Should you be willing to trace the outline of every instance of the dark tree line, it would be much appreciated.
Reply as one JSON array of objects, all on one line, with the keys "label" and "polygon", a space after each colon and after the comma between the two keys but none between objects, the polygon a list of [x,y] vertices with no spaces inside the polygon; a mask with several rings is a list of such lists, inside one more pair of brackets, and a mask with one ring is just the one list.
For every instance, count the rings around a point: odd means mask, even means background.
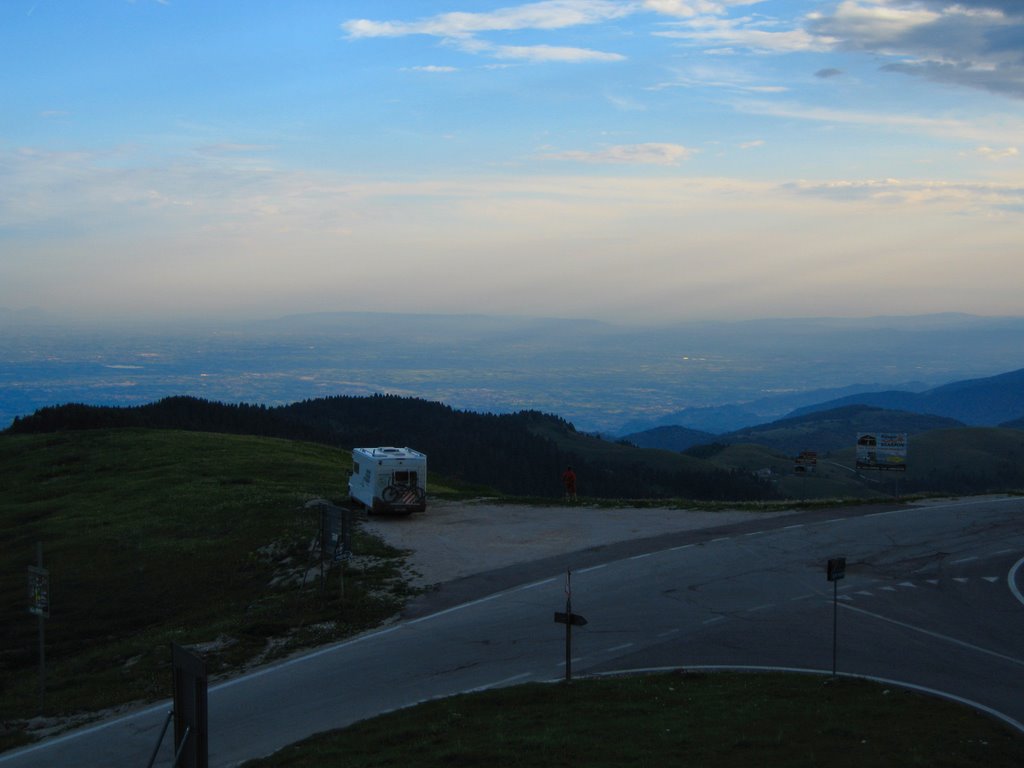
[{"label": "dark tree line", "polygon": [[615,459],[594,459],[560,447],[555,441],[537,433],[537,428],[569,434],[576,430],[560,417],[531,411],[500,415],[460,411],[440,403],[390,395],[366,397],[332,396],[278,407],[213,402],[191,397],[170,397],[151,404],[131,407],[102,407],[71,404],[44,408],[27,417],[16,419],[6,432],[16,434],[103,428],[137,428],[176,429],[258,435],[318,442],[346,449],[384,445],[409,446],[428,454],[430,469],[452,480],[513,495],[556,496],[561,494],[560,474],[570,464],[580,477],[581,491],[585,496],[611,498],[682,498],[728,500],[775,498],[772,487],[742,472],[721,470],[710,465],[698,471],[668,470],[653,467],[624,447]]}]

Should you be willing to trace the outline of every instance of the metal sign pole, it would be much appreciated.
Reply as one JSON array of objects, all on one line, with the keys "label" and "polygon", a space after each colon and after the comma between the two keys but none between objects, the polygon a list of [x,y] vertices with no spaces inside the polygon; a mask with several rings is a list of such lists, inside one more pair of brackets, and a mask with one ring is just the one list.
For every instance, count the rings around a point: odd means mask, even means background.
[{"label": "metal sign pole", "polygon": [[571,570],[567,570],[566,583],[565,589],[566,593],[566,609],[565,613],[555,612],[554,619],[556,623],[564,623],[566,627],[566,683],[570,682],[572,673],[571,669],[572,655],[572,650],[571,629],[573,625],[580,626],[585,626],[588,622],[584,617],[573,613],[571,603]]},{"label": "metal sign pole", "polygon": [[833,638],[832,661],[832,677],[835,678],[837,670],[837,620],[838,612],[837,608],[838,604],[838,580],[833,580],[834,591],[833,612]]},{"label": "metal sign pole", "polygon": [[832,677],[835,678],[837,673],[837,635],[838,597],[838,581],[845,577],[846,558],[844,557],[830,559],[827,564],[827,580],[833,583],[833,635],[832,658]]},{"label": "metal sign pole", "polygon": [[566,593],[566,615],[568,619],[566,623],[566,683],[571,682],[571,657],[572,653],[571,644],[572,615],[571,600],[571,570],[567,570],[565,589]]}]

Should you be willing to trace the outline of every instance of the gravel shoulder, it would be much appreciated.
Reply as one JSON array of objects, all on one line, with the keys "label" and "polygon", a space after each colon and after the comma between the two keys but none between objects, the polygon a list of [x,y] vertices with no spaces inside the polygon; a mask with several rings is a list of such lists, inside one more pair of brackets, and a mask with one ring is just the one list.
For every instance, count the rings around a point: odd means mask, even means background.
[{"label": "gravel shoulder", "polygon": [[615,543],[792,514],[792,511],[764,512],[720,511],[715,512],[661,508],[623,508],[507,505],[478,502],[432,502],[425,513],[402,517],[371,516],[362,521],[363,528],[393,546],[410,552],[407,561],[408,576],[412,587],[428,587],[511,566]]}]

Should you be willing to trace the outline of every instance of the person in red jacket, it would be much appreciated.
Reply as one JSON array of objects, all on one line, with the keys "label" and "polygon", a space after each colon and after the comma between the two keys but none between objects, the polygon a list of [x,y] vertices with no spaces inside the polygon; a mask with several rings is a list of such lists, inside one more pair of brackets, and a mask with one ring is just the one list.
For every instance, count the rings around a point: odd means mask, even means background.
[{"label": "person in red jacket", "polygon": [[562,481],[565,492],[565,500],[568,502],[577,502],[576,487],[576,475],[570,465],[562,475]]}]

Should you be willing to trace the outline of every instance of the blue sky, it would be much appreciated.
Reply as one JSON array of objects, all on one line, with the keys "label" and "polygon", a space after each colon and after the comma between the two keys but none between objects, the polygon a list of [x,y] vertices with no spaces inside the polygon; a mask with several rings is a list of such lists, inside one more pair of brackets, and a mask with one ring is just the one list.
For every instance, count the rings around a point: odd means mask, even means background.
[{"label": "blue sky", "polygon": [[357,2],[162,0],[5,0],[0,12],[0,308],[35,308],[88,317],[264,316],[307,311],[361,310],[549,315],[633,322],[790,316],[905,314],[946,311],[1023,315],[1021,256],[1024,251],[1024,4],[1014,0],[602,0]]}]

